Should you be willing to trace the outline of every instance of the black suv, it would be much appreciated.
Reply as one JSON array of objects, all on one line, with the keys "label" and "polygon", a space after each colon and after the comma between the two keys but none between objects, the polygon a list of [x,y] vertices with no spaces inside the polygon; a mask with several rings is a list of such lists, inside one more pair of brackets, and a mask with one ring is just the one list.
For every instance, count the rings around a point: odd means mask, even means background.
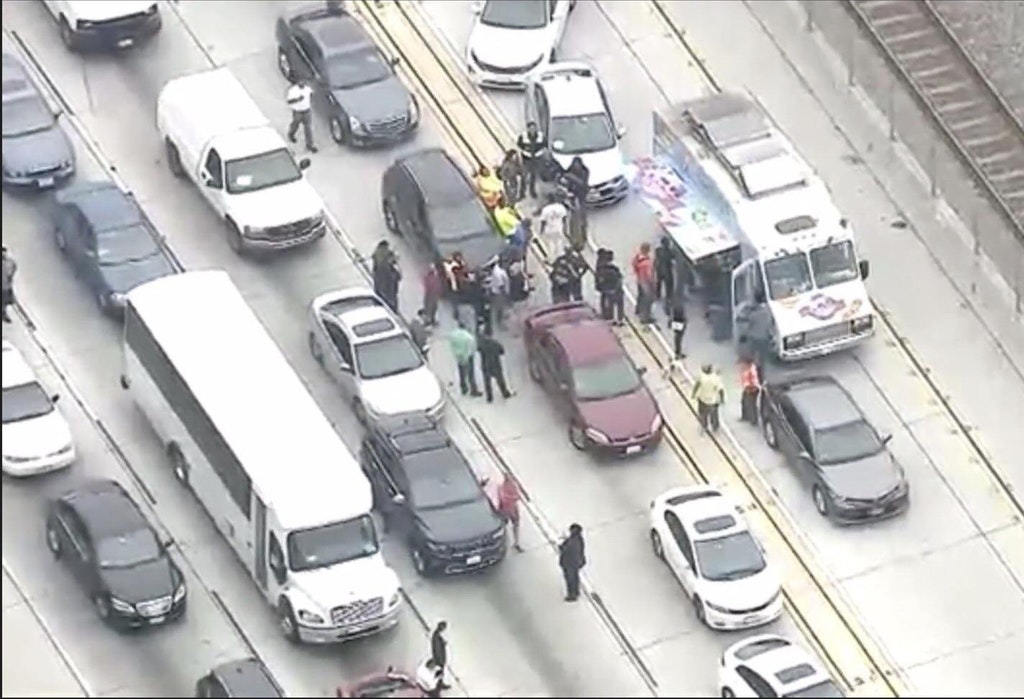
[{"label": "black suv", "polygon": [[880,435],[845,388],[830,376],[811,376],[766,384],[761,403],[762,430],[769,446],[782,452],[801,480],[810,488],[816,509],[822,515],[840,522],[854,522],[881,519],[902,513],[909,506],[909,489],[904,472],[886,447],[891,437]]},{"label": "black suv", "polygon": [[384,173],[381,189],[382,211],[388,230],[426,249],[434,264],[449,258],[456,252],[461,252],[471,270],[483,268],[495,261],[505,246],[490,215],[479,198],[472,183],[447,153],[441,149],[426,149],[398,159]]},{"label": "black suv", "polygon": [[441,571],[446,574],[465,572],[490,566],[502,560],[506,552],[505,524],[484,492],[469,463],[440,426],[425,415],[408,415],[382,420],[364,438],[360,455],[362,465],[373,485],[375,505],[384,517],[385,529],[395,529],[407,540],[415,568],[421,576]]},{"label": "black suv", "polygon": [[98,479],[67,493],[50,503],[45,526],[46,544],[56,558],[66,565],[77,583],[82,587],[102,620],[118,628],[151,626],[181,617],[186,607],[186,586],[182,573],[168,555],[167,550],[136,504],[118,482]]}]

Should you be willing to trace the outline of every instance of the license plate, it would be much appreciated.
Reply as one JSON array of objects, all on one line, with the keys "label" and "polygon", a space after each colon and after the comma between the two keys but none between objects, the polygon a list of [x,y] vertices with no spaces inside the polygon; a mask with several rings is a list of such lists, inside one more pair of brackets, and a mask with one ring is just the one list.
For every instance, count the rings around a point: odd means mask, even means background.
[{"label": "license plate", "polygon": [[626,448],[625,453],[628,455],[639,453],[643,448],[639,445],[634,445]]},{"label": "license plate", "polygon": [[760,617],[756,615],[749,615],[743,618],[742,623],[745,625],[749,624],[753,624],[759,621]]},{"label": "license plate", "polygon": [[466,565],[475,565],[480,563],[483,558],[479,555],[469,556],[466,560]]},{"label": "license plate", "polygon": [[151,625],[156,625],[164,622],[166,618],[165,614],[160,616],[152,617],[148,620]]},{"label": "license plate", "polygon": [[132,46],[134,43],[134,39],[130,38],[126,38],[118,41],[116,46],[119,48],[126,48]]},{"label": "license plate", "polygon": [[50,187],[54,185],[55,181],[54,177],[47,177],[43,178],[40,178],[38,182],[38,187]]}]

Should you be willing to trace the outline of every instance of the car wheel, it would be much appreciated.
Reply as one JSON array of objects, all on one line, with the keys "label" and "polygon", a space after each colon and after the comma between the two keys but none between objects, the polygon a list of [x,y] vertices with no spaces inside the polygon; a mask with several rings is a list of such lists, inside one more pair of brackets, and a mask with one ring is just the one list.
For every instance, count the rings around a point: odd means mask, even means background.
[{"label": "car wheel", "polygon": [[568,431],[569,436],[569,440],[573,447],[581,451],[585,451],[588,446],[588,442],[585,431],[583,427],[575,424],[571,424]]},{"label": "car wheel", "polygon": [[190,467],[179,447],[172,445],[168,451],[173,473],[178,482],[187,488],[190,484]]},{"label": "car wheel", "polygon": [[815,508],[821,516],[828,517],[830,510],[830,503],[828,497],[820,486],[815,485],[812,490],[812,497],[814,502]]},{"label": "car wheel", "polygon": [[431,572],[425,557],[422,553],[419,548],[413,547],[411,549],[411,556],[414,568],[419,576],[423,577],[428,577]]},{"label": "car wheel", "polygon": [[694,596],[692,603],[693,605],[695,616],[699,623],[707,627],[706,611],[703,603],[699,596]]},{"label": "car wheel", "polygon": [[656,557],[664,562],[665,559],[663,543],[659,533],[653,529],[650,532],[650,536],[653,552]]},{"label": "car wheel", "polygon": [[62,42],[69,50],[74,50],[76,46],[75,36],[67,19],[62,16],[59,22],[59,29]]},{"label": "car wheel", "polygon": [[331,137],[337,144],[342,145],[346,144],[348,140],[348,135],[346,126],[341,119],[341,118],[336,115],[330,118],[329,123],[329,129]]},{"label": "car wheel", "polygon": [[725,698],[729,698],[736,697],[734,693],[731,689],[727,687],[723,687],[721,690],[721,696]]},{"label": "car wheel", "polygon": [[762,430],[765,441],[771,449],[778,449],[778,439],[774,421],[766,415],[762,415]]},{"label": "car wheel", "polygon": [[386,227],[388,231],[396,235],[400,235],[397,217],[394,210],[393,202],[389,199],[385,199],[382,203],[382,211]]},{"label": "car wheel", "polygon": [[290,81],[292,78],[293,73],[289,58],[286,51],[279,47],[277,55],[277,65],[279,70],[284,78]]},{"label": "car wheel", "polygon": [[244,255],[245,251],[244,243],[241,232],[236,224],[230,220],[226,220],[227,234],[227,241],[231,249],[236,253],[240,255]]},{"label": "car wheel", "polygon": [[366,410],[364,406],[360,400],[356,399],[352,405],[352,409],[355,416],[361,425],[367,426],[369,422]]},{"label": "car wheel", "polygon": [[59,227],[55,229],[55,242],[58,249],[61,254],[65,254],[67,251],[67,244],[65,236],[62,230]]},{"label": "car wheel", "polygon": [[181,161],[179,149],[168,138],[165,142],[165,146],[168,168],[173,175],[178,178],[184,178],[186,174],[185,169]]},{"label": "car wheel", "polygon": [[324,366],[324,358],[322,349],[317,341],[313,332],[308,333],[308,344],[310,352],[315,361],[321,366]]},{"label": "car wheel", "polygon": [[278,604],[278,622],[283,635],[291,643],[299,643],[299,632],[297,622],[291,606],[288,601],[282,598]]},{"label": "car wheel", "polygon": [[109,600],[103,595],[98,594],[93,596],[92,602],[97,614],[101,620],[108,621],[110,616],[110,607]]},{"label": "car wheel", "polygon": [[59,536],[57,532],[52,525],[48,524],[45,531],[47,547],[51,552],[55,559],[60,559],[62,554],[62,548]]}]

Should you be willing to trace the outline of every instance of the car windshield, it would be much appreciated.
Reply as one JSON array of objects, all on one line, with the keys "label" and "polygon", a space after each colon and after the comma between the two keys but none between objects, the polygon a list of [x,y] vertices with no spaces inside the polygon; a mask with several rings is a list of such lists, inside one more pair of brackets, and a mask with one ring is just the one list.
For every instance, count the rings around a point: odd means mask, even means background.
[{"label": "car windshield", "polygon": [[801,253],[795,253],[773,259],[765,263],[764,267],[771,300],[781,300],[807,292],[813,289],[813,284],[806,254]]},{"label": "car windshield", "polygon": [[484,6],[480,16],[481,23],[489,26],[512,29],[539,29],[545,27],[548,22],[547,0],[488,0]]},{"label": "car windshield", "polygon": [[119,569],[130,568],[157,560],[161,555],[161,547],[154,534],[150,529],[144,528],[129,533],[105,538],[98,541],[96,545],[96,553],[100,568],[105,569]]},{"label": "car windshield", "polygon": [[407,335],[403,334],[359,345],[355,348],[357,364],[360,377],[364,379],[379,379],[404,373],[418,368],[423,365],[423,360]]},{"label": "car windshield", "polygon": [[294,531],[288,535],[288,551],[291,571],[299,572],[327,567],[376,554],[379,550],[379,544],[375,527],[371,515],[365,515],[355,519],[335,523],[312,529]]},{"label": "car windshield", "polygon": [[581,401],[603,400],[634,393],[640,388],[641,382],[639,374],[627,358],[620,356],[612,359],[576,367],[572,371],[573,382],[576,398]]},{"label": "car windshield", "polygon": [[784,697],[796,699],[828,699],[841,698],[845,696],[841,690],[837,687],[833,681],[830,679],[819,683],[796,691],[785,693]]},{"label": "car windshield", "polygon": [[332,88],[339,89],[350,89],[382,81],[392,75],[392,69],[388,62],[375,47],[334,57],[328,61],[326,67],[327,78]]},{"label": "car windshield", "polygon": [[726,581],[743,579],[759,573],[765,569],[766,563],[759,546],[750,533],[745,531],[718,538],[695,541],[695,551],[698,568],[703,578],[713,581]]},{"label": "car windshield", "polygon": [[557,153],[567,155],[582,154],[609,150],[615,146],[616,138],[608,114],[598,113],[583,116],[557,117],[551,120],[550,141],[552,150]]},{"label": "car windshield", "polygon": [[149,231],[145,226],[138,225],[106,232],[98,235],[97,240],[98,246],[97,257],[101,266],[111,266],[129,263],[149,258],[158,252],[157,245]]},{"label": "car windshield", "polygon": [[852,242],[848,241],[842,241],[814,249],[809,254],[815,282],[818,288],[823,288],[841,283],[855,280],[859,277],[859,273],[856,256]]},{"label": "car windshield", "polygon": [[410,496],[414,508],[418,511],[426,511],[440,509],[473,502],[480,498],[479,486],[468,470],[455,460],[458,456],[446,449],[411,454],[406,460],[406,472],[409,478]]},{"label": "car windshield", "polygon": [[20,136],[45,130],[51,128],[55,122],[54,116],[44,101],[34,96],[28,96],[21,98],[2,102],[2,136],[7,137]]},{"label": "car windshield", "polygon": [[225,167],[228,193],[240,194],[289,183],[299,180],[302,175],[290,152],[286,149],[280,149],[245,158],[228,161]]},{"label": "car windshield", "polygon": [[849,462],[875,454],[883,449],[884,445],[873,428],[866,421],[858,421],[815,432],[814,442],[818,463],[823,465]]},{"label": "car windshield", "polygon": [[38,383],[29,383],[2,389],[2,423],[7,424],[40,417],[54,411],[54,406],[49,397]]}]

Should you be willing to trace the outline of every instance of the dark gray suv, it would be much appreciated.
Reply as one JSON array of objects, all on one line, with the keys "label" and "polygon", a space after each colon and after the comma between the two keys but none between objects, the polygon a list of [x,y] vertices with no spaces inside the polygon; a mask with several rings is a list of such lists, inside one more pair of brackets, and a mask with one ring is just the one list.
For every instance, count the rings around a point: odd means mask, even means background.
[{"label": "dark gray suv", "polygon": [[909,505],[909,488],[904,471],[886,448],[891,436],[881,436],[845,388],[831,377],[813,376],[768,383],[762,395],[761,410],[763,434],[768,445],[782,452],[788,463],[809,488],[818,512],[838,522],[851,523],[882,519],[903,513]]}]

